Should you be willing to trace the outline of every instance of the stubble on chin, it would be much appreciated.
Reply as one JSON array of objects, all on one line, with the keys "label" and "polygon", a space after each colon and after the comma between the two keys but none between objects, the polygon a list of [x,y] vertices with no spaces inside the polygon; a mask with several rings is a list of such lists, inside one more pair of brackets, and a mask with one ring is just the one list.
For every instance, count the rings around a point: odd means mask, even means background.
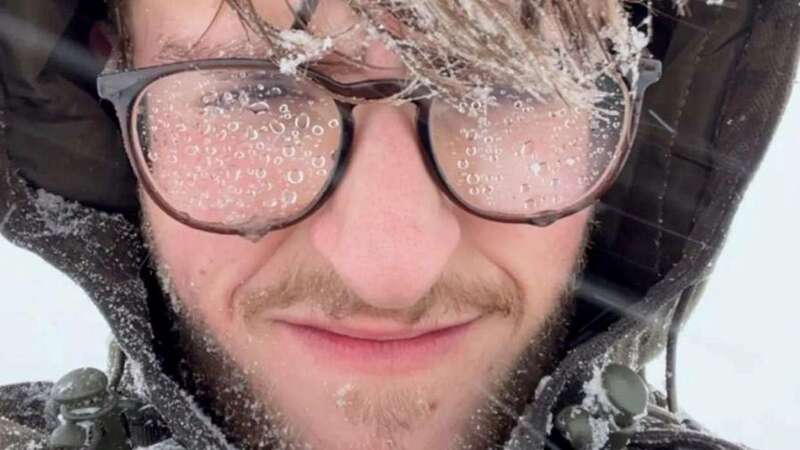
[{"label": "stubble on chin", "polygon": [[[559,288],[554,309],[547,318],[540,318],[534,331],[519,328],[526,313],[526,300],[521,289],[513,285],[471,282],[455,278],[440,280],[413,310],[402,312],[392,318],[412,324],[440,312],[469,308],[506,318],[510,327],[525,335],[524,348],[502,367],[495,366],[483,380],[474,380],[472,409],[464,412],[463,426],[453,431],[450,449],[483,449],[498,448],[516,422],[525,405],[531,401],[537,384],[542,376],[550,372],[563,353],[563,346],[573,310],[573,275]],[[194,396],[198,404],[240,449],[293,450],[330,447],[311,444],[313,437],[290,419],[276,398],[274,386],[265,383],[263,374],[254,382],[260,368],[238,362],[214,334],[197,309],[198,299],[179,296],[169,277],[169,269],[159,258],[147,226],[153,259],[150,264],[158,274],[164,292],[168,294],[176,320],[175,327],[179,337],[180,369],[176,375],[183,387]],[[361,448],[395,450],[408,448],[404,443],[433,419],[438,412],[437,399],[422,387],[396,387],[392,389],[353,388],[331,398],[347,423],[370,431],[368,442],[342,443],[348,449]],[[330,318],[340,319],[350,314],[382,314],[353,295],[332,271],[307,271],[297,268],[277,285],[242,299],[238,309],[245,322],[271,308],[280,308],[306,301]],[[330,293],[325,300],[313,295],[320,292]],[[574,274],[581,265],[578,258]]]},{"label": "stubble on chin", "polygon": [[[291,449],[330,448],[312,444],[312,438],[288,417],[276,399],[274,387],[264,383],[264,376],[255,377],[261,368],[238,362],[213,334],[192,305],[191,299],[178,298],[174,290],[169,288],[174,303],[180,304],[177,325],[183,359],[182,383],[214,421],[242,449]],[[525,405],[530,402],[539,379],[550,370],[562,352],[562,346],[572,310],[571,291],[565,288],[556,310],[535,330],[528,333],[527,344],[511,365],[491,371],[484,380],[475,380],[472,391],[475,395],[472,411],[464,412],[464,426],[459,430],[452,430],[451,449],[475,449],[492,448],[505,438]],[[347,423],[360,429],[369,430],[364,440],[343,445],[354,448],[397,450],[409,448],[405,443],[436,416],[438,399],[423,387],[353,386],[348,390],[346,386],[331,398]],[[509,308],[509,301],[522,304],[523,298],[508,298],[508,293],[495,292],[503,314],[524,313],[524,306]],[[520,318],[509,316],[509,322],[518,323]],[[445,294],[448,290],[440,286],[438,291]],[[338,305],[348,305],[340,297]]]},{"label": "stubble on chin", "polygon": [[[293,422],[277,400],[273,386],[254,380],[258,369],[237,361],[205,322],[195,306],[198,299],[180,297],[169,278],[169,269],[158,256],[150,231],[146,230],[154,257],[150,262],[169,298],[179,340],[176,358],[181,360],[176,378],[236,446],[243,449],[282,450],[349,448],[399,450],[408,448],[407,440],[433,420],[438,412],[438,400],[423,388],[402,387],[374,389],[356,388],[340,392],[331,398],[347,423],[370,431],[368,441],[344,443],[340,446],[313,445],[311,440],[321,441],[301,430],[303,424]],[[424,319],[433,311],[439,312],[457,308],[473,308],[508,319],[509,326],[526,335],[524,348],[503,367],[495,367],[485,379],[474,381],[472,408],[463,412],[464,425],[453,431],[448,450],[500,448],[526,404],[533,400],[533,393],[542,376],[551,372],[556,361],[561,358],[574,303],[572,299],[574,275],[582,262],[578,259],[574,273],[562,287],[554,309],[546,319],[541,317],[535,330],[519,329],[526,311],[524,295],[517,286],[470,283],[456,279],[437,283],[426,298],[419,302],[415,309],[395,318],[410,324]],[[353,313],[368,314],[377,312],[353,295],[332,272],[311,272],[298,269],[274,289],[268,289],[244,299],[240,310],[252,317],[271,307],[282,307],[303,301],[312,301],[319,310],[333,318],[341,318]],[[311,292],[330,292],[329,300],[309,300]]]},{"label": "stubble on chin", "polygon": [[181,384],[191,393],[201,409],[211,417],[214,424],[218,426],[235,446],[242,449],[279,450],[290,450],[311,449],[310,445],[303,441],[292,424],[280,409],[276,408],[271,386],[260,384],[257,388],[252,381],[252,373],[259,369],[238,363],[213,334],[209,328],[192,308],[183,307],[176,323],[184,370],[179,374]]}]

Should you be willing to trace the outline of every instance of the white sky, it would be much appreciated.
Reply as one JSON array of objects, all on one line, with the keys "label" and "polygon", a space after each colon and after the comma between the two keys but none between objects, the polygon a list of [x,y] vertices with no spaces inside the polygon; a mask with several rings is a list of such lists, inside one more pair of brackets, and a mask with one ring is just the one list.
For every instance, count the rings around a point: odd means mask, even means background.
[{"label": "white sky", "polygon": [[[800,426],[800,360],[797,346],[800,341],[800,298],[795,286],[800,250],[800,156],[800,89],[796,89],[768,154],[744,199],[702,301],[682,333],[679,343],[678,387],[680,404],[710,429],[727,438],[737,439],[755,448],[796,450]],[[650,377],[663,372],[663,362],[650,368]]]},{"label": "white sky", "polygon": [[[714,274],[701,302],[681,336],[679,351],[678,389],[681,405],[709,428],[722,436],[758,448],[781,450],[795,450],[800,426],[800,360],[796,346],[800,339],[800,300],[794,286],[800,242],[800,153],[800,94],[795,94],[770,151],[742,205]],[[0,303],[0,384],[37,380],[52,380],[77,367],[86,366],[105,367],[105,348],[109,333],[105,324],[81,291],[65,276],[41,262],[37,257],[15,248],[0,238],[0,284],[3,288]],[[649,371],[651,382],[657,382],[663,371],[663,362],[658,362]]]}]

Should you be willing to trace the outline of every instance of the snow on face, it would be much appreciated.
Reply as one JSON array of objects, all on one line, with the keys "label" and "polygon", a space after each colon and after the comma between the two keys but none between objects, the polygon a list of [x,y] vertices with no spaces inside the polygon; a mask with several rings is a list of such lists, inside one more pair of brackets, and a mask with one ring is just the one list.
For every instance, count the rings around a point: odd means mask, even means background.
[{"label": "snow on face", "polygon": [[[531,396],[560,339],[568,289],[582,249],[590,210],[585,210],[544,228],[496,223],[466,213],[445,198],[425,168],[413,120],[414,106],[374,103],[355,106],[352,155],[343,180],[325,206],[305,220],[253,242],[242,238],[202,232],[173,220],[146,195],[142,198],[158,263],[169,281],[166,287],[182,307],[187,333],[200,337],[187,344],[205,380],[220,401],[225,401],[229,430],[255,448],[255,436],[269,436],[316,448],[450,448],[474,439],[493,440],[505,423],[504,417]],[[217,9],[217,1],[140,1],[132,7],[133,61],[140,68],[180,59],[219,57],[269,57],[276,50],[253,40],[230,8]],[[336,74],[346,80],[408,76],[409,71],[397,54],[380,41],[373,41],[363,50],[366,66]],[[353,12],[337,1],[321,1],[319,19],[309,26],[320,35],[353,28]],[[291,23],[291,15],[281,1],[256,1],[256,10],[279,28]],[[289,33],[294,42],[321,54],[333,44]],[[173,130],[152,139],[201,139]],[[203,39],[188,54],[172,43],[197,41]],[[285,60],[281,71],[290,72],[294,63]],[[166,114],[162,130],[172,127]],[[167,86],[180,94],[181,85]],[[336,44],[364,48],[360,43]],[[257,424],[248,430],[241,423]]]}]

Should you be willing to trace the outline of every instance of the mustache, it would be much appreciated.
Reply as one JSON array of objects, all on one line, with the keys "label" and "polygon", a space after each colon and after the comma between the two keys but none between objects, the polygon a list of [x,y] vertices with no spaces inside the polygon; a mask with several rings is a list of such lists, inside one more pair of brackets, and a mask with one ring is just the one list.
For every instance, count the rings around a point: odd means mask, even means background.
[{"label": "mustache", "polygon": [[316,309],[331,319],[338,320],[355,315],[392,320],[412,326],[427,317],[440,317],[451,313],[478,312],[484,315],[497,314],[505,317],[522,318],[524,306],[524,293],[514,282],[501,282],[449,274],[441,277],[413,306],[403,309],[389,309],[376,307],[358,297],[332,269],[313,269],[298,267],[293,272],[283,277],[276,283],[253,292],[246,293],[238,300],[240,313],[246,322],[256,321],[270,311],[285,309],[300,304]]}]

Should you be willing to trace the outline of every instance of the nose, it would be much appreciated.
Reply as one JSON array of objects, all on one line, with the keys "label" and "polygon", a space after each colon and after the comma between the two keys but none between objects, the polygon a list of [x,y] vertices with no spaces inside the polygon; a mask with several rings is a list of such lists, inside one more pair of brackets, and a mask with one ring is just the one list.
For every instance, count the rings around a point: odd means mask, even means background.
[{"label": "nose", "polygon": [[355,126],[349,167],[336,191],[325,207],[311,218],[310,233],[312,244],[351,289],[365,302],[382,309],[402,309],[412,306],[428,291],[441,275],[460,240],[459,224],[452,208],[428,174],[419,147],[419,142],[409,110],[387,105],[370,104],[357,106],[354,111]]}]

